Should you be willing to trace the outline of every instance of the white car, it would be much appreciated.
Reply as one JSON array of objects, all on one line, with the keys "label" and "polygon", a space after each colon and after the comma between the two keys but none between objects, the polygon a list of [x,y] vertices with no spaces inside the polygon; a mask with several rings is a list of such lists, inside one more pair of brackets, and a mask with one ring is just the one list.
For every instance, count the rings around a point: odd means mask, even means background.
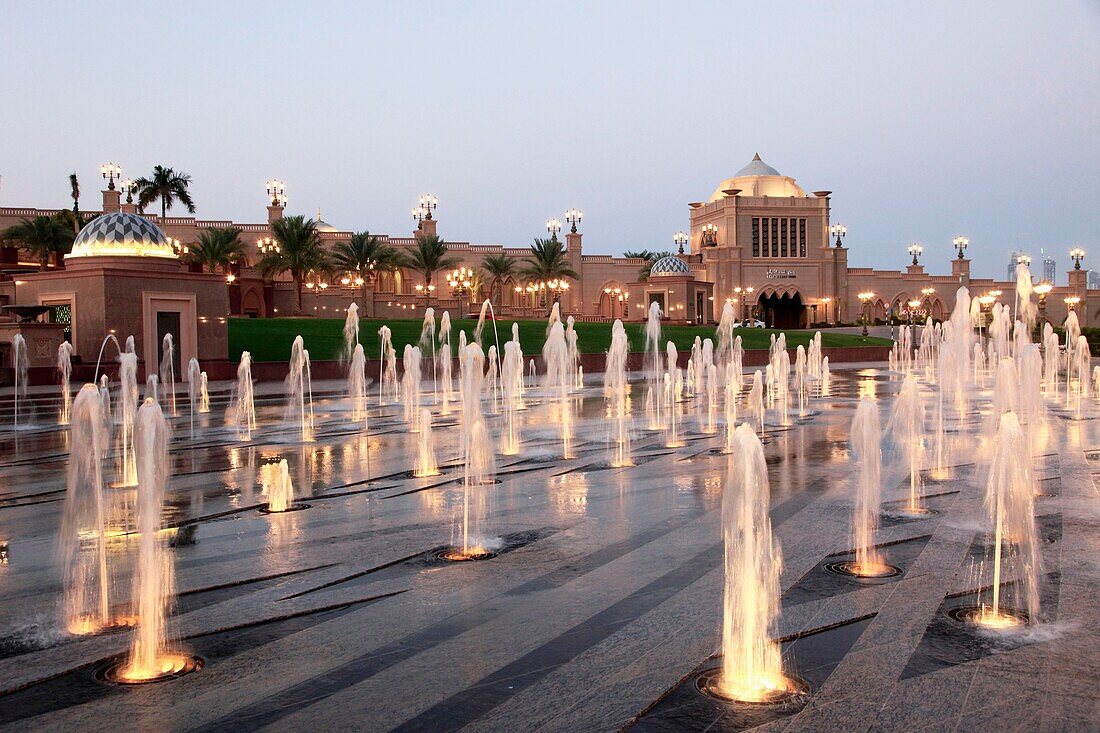
[{"label": "white car", "polygon": [[736,322],[733,324],[733,328],[745,327],[746,328],[757,328],[764,329],[765,325],[763,321],[746,319],[741,322]]}]

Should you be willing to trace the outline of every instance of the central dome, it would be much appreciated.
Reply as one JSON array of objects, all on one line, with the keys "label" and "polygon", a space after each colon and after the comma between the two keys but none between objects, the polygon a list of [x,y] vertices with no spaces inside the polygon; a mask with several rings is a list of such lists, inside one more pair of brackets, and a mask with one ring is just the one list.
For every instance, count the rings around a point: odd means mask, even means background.
[{"label": "central dome", "polygon": [[[773,167],[764,162],[757,153],[751,161],[743,167],[732,177],[719,184],[709,201],[714,203],[731,195],[759,197],[806,197],[805,191],[792,178],[782,175]],[[737,190],[738,194],[726,194],[732,190]]]},{"label": "central dome", "polygon": [[65,255],[66,259],[107,256],[130,256],[178,259],[178,255],[158,226],[144,217],[124,212],[115,212],[98,216],[83,227],[74,240],[71,252]]}]

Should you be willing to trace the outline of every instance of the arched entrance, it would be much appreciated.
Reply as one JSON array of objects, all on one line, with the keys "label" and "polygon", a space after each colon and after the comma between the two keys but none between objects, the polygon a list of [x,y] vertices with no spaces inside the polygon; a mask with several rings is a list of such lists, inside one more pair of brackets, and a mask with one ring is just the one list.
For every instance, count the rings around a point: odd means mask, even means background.
[{"label": "arched entrance", "polygon": [[610,281],[604,285],[600,292],[600,299],[598,305],[598,314],[604,319],[627,319],[628,292],[618,282]]},{"label": "arched entrance", "polygon": [[759,302],[760,314],[767,328],[788,329],[802,328],[805,321],[805,309],[799,292],[779,294],[773,292],[760,298]]}]

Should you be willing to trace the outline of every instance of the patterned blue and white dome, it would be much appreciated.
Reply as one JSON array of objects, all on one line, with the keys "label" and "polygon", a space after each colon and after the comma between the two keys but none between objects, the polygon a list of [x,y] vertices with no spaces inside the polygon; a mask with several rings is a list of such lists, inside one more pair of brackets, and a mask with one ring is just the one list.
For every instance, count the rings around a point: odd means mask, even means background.
[{"label": "patterned blue and white dome", "polygon": [[667,256],[655,261],[650,270],[650,276],[677,276],[690,275],[691,271],[687,264],[681,259],[675,256]]},{"label": "patterned blue and white dome", "polygon": [[151,221],[138,215],[122,212],[100,215],[84,226],[75,239],[72,249],[65,259],[104,256],[129,256],[154,257],[178,259],[177,254],[160,228]]}]

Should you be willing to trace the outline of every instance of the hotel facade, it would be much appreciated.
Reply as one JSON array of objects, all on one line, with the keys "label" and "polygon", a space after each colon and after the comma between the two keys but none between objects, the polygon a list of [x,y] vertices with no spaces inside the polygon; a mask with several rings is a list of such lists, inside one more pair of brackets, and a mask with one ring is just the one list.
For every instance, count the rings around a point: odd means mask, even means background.
[{"label": "hotel facade", "polygon": [[[586,252],[583,235],[575,223],[562,236],[569,265],[578,275],[559,296],[563,312],[581,320],[643,320],[649,302],[658,301],[670,322],[714,324],[728,301],[739,318],[756,318],[781,329],[885,319],[891,314],[904,319],[944,318],[951,313],[957,289],[966,285],[974,296],[990,293],[1011,304],[1016,283],[972,278],[963,246],[944,273],[927,273],[916,250],[905,270],[880,270],[850,265],[844,230],[831,220],[831,191],[805,192],[794,179],[778,172],[757,156],[731,177],[721,182],[707,199],[688,204],[689,228],[679,240],[681,251],[654,263],[649,277],[641,277],[646,260]],[[174,332],[185,364],[188,357],[226,358],[225,321],[230,315],[264,318],[292,315],[296,297],[289,275],[267,280],[256,269],[262,243],[272,236],[271,224],[286,213],[276,196],[263,223],[142,214],[165,239],[154,244],[163,256],[165,241],[179,253],[209,227],[237,227],[248,252],[247,260],[234,267],[231,280],[186,264],[186,258],[134,256],[110,241],[89,250],[92,256],[67,258],[42,272],[17,245],[0,249],[0,301],[51,307],[44,319],[67,324],[76,352],[87,359],[113,324],[137,330],[147,364],[164,334]],[[340,317],[350,302],[358,302],[363,316],[385,319],[416,317],[428,305],[456,316],[478,311],[480,301],[490,296],[499,316],[543,318],[554,295],[527,282],[517,272],[489,293],[487,278],[472,292],[452,291],[441,272],[429,293],[419,275],[401,269],[359,286],[351,273],[318,274],[308,279],[302,307],[305,315]],[[461,265],[477,271],[486,255],[506,254],[522,264],[529,248],[450,241],[437,217],[424,217],[410,236],[381,236],[400,251],[413,248],[417,234],[440,234]],[[1100,292],[1087,289],[1087,272],[1076,263],[1065,285],[1054,288],[1044,303],[1049,321],[1063,321],[1073,297],[1083,325],[1100,322]],[[84,213],[86,220],[105,214],[137,214],[136,205],[122,200],[122,192],[112,186],[103,192],[102,210]],[[56,213],[56,209],[0,208],[0,231],[33,216]],[[352,234],[323,222],[317,214],[321,236],[331,246]]]}]

